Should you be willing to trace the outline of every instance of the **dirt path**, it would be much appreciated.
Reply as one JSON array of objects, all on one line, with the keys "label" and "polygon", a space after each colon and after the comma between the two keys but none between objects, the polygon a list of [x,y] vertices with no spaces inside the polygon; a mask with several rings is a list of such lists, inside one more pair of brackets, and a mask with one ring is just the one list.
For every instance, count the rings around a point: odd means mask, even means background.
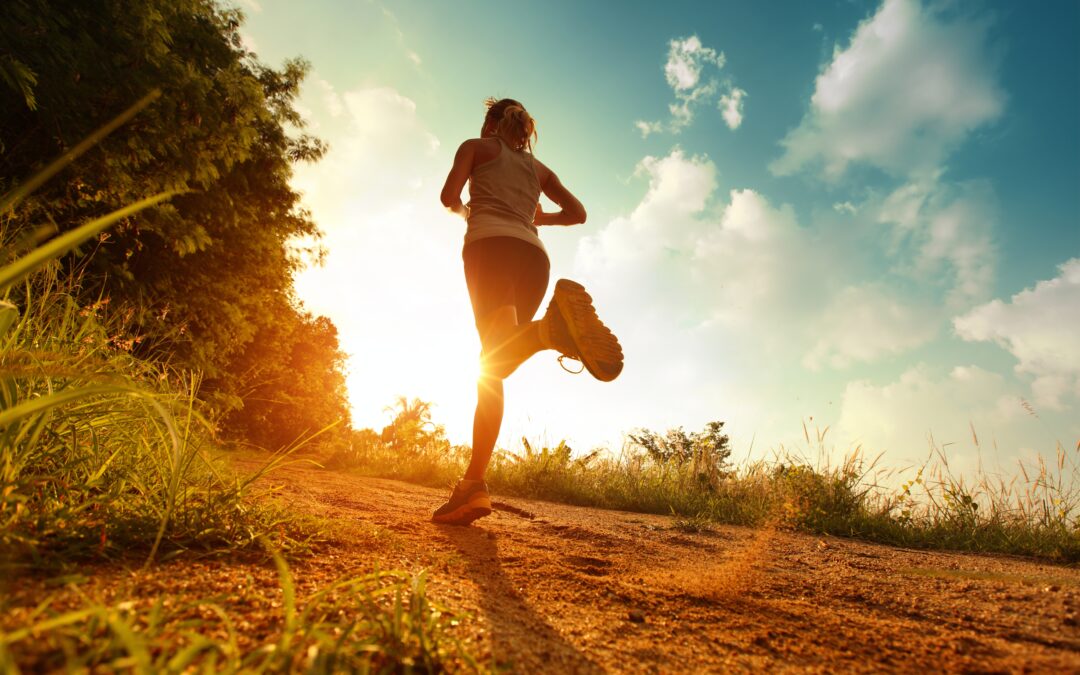
[{"label": "dirt path", "polygon": [[433,525],[427,519],[446,493],[399,482],[342,475],[323,470],[294,468],[275,479],[296,503],[370,532],[389,533],[377,550],[342,551],[342,556],[377,557],[386,564],[431,570],[433,594],[477,616],[477,647],[522,672],[651,672],[785,669],[805,671],[864,670],[1039,671],[1080,672],[1080,570],[1012,558],[911,551],[838,539],[732,527],[691,534],[675,531],[670,518],[495,497],[504,506],[468,528]]},{"label": "dirt path", "polygon": [[[427,518],[447,493],[400,482],[360,477],[296,465],[271,475],[293,508],[332,518],[339,544],[293,566],[301,594],[332,579],[381,567],[429,571],[431,597],[473,615],[457,629],[473,654],[517,672],[604,672],[853,671],[1080,672],[1080,570],[1012,558],[914,551],[777,531],[718,526],[713,532],[686,533],[676,530],[670,518],[496,497],[500,509],[468,528],[433,525]],[[137,573],[119,567],[96,570],[80,591],[101,600],[199,592],[231,596],[230,604],[246,612],[245,638],[256,644],[278,611],[274,570],[246,562],[180,561]],[[33,606],[44,592],[20,582],[14,605]]]}]

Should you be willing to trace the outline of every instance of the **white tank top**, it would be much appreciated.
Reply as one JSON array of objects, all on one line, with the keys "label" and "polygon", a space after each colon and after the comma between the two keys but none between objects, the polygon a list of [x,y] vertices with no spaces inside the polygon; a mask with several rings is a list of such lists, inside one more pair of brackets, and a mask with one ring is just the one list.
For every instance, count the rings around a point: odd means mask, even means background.
[{"label": "white tank top", "polygon": [[533,157],[530,153],[512,149],[500,138],[500,152],[495,158],[475,168],[470,176],[469,189],[469,214],[464,244],[485,238],[503,236],[518,238],[533,244],[546,251],[533,220],[541,191],[535,168]]}]

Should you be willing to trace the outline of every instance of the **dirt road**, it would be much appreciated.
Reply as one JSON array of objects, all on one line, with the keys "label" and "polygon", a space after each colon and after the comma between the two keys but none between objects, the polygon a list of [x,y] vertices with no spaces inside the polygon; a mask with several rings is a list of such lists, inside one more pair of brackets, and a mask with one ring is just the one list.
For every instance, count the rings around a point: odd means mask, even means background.
[{"label": "dirt road", "polygon": [[743,670],[853,671],[912,670],[1080,672],[1080,570],[1014,558],[905,550],[827,537],[729,527],[698,533],[680,532],[669,518],[495,497],[503,506],[468,528],[437,526],[426,521],[446,493],[399,482],[349,476],[321,470],[293,468],[275,478],[295,503],[340,521],[380,543],[341,551],[343,559],[377,557],[383,565],[430,570],[433,595],[474,614],[476,649],[521,672],[688,672]]},{"label": "dirt road", "polygon": [[[798,671],[1080,672],[1080,570],[1015,558],[904,550],[834,538],[731,527],[689,534],[675,528],[672,518],[581,508],[497,496],[497,512],[467,528],[434,525],[427,520],[447,492],[394,481],[363,478],[302,465],[289,467],[270,476],[292,508],[332,518],[336,544],[292,565],[300,597],[335,578],[380,569],[428,570],[430,597],[472,616],[456,628],[467,649],[485,662],[523,673]],[[257,648],[280,619],[280,589],[272,567],[231,559],[176,560],[140,573],[120,564],[87,570],[78,592],[106,604],[129,599],[146,606],[157,597],[183,598],[218,596],[240,617],[241,643]],[[46,581],[29,579],[10,585],[7,617],[0,619],[0,629],[17,626],[42,598],[56,592]]]}]

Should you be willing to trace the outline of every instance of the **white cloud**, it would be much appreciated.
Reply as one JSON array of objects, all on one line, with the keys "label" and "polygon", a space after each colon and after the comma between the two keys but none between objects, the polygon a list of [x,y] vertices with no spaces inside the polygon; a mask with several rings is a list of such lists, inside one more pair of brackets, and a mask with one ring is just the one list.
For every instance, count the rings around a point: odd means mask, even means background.
[{"label": "white cloud", "polygon": [[852,230],[849,223],[819,223],[812,229],[801,226],[791,205],[773,205],[764,195],[749,189],[730,190],[725,203],[718,203],[717,167],[705,156],[688,156],[678,148],[664,158],[645,157],[637,171],[650,180],[646,196],[628,216],[618,217],[579,244],[576,270],[605,293],[634,299],[625,309],[627,322],[659,321],[661,325],[722,326],[729,341],[738,340],[759,359],[815,369],[847,367],[907,351],[927,342],[938,332],[945,317],[941,311],[899,294],[865,275],[881,275],[868,260],[855,261],[855,251],[867,258],[863,237],[877,237],[871,230]]},{"label": "white cloud", "polygon": [[687,38],[672,40],[669,44],[668,58],[664,70],[666,78],[670,86],[677,92],[691,90],[697,86],[701,76],[702,69],[709,65],[715,65],[718,69],[723,67],[725,63],[725,55],[711,48],[703,46],[700,40],[695,34]]},{"label": "white cloud", "polygon": [[936,8],[923,8],[918,0],[886,0],[876,14],[860,24],[846,49],[835,48],[832,60],[817,78],[810,109],[798,126],[783,139],[784,154],[769,166],[775,174],[786,175],[820,161],[828,178],[840,177],[850,163],[861,162],[898,174],[939,166],[945,157],[975,129],[1000,117],[1006,99],[995,80],[996,58],[988,43],[988,22],[961,15],[948,17]]},{"label": "white cloud", "polygon": [[932,437],[934,446],[944,451],[953,473],[972,475],[980,466],[987,471],[1015,472],[1011,464],[1014,459],[1036,455],[1053,456],[1055,440],[1042,422],[1025,411],[1019,390],[1000,375],[975,366],[957,366],[944,375],[925,365],[919,365],[906,371],[895,381],[880,386],[867,381],[850,382],[845,388],[837,430],[839,435],[853,439],[874,453],[886,452],[887,466],[895,467],[904,462],[920,464],[930,456]]},{"label": "white cloud", "polygon": [[642,135],[642,138],[646,138],[653,133],[658,133],[663,131],[664,127],[663,123],[659,122],[648,122],[639,120],[635,122],[635,127],[639,130]]},{"label": "white cloud", "polygon": [[848,286],[836,294],[817,322],[816,341],[802,361],[805,366],[817,371],[824,367],[845,368],[859,362],[872,362],[885,355],[899,354],[929,342],[935,336],[941,318],[899,298],[880,285]]},{"label": "white cloud", "polygon": [[714,98],[718,92],[723,92],[719,106],[724,119],[730,128],[737,128],[742,122],[742,102],[746,95],[745,91],[733,87],[729,78],[719,79],[718,74],[727,61],[724,53],[703,45],[698,35],[670,40],[667,60],[664,67],[665,77],[675,96],[675,101],[669,104],[670,119],[665,122],[636,120],[635,127],[641,132],[643,137],[663,131],[678,133],[693,121],[695,108]]},{"label": "white cloud", "polygon": [[[930,343],[941,334],[950,312],[937,298],[952,291],[959,273],[952,259],[937,257],[937,247],[925,245],[936,236],[932,223],[959,208],[951,208],[956,201],[979,196],[954,187],[925,186],[916,205],[881,199],[859,205],[823,210],[804,225],[790,205],[772,203],[765,195],[750,189],[721,190],[716,167],[707,157],[675,150],[666,156],[644,158],[637,173],[648,180],[647,192],[633,211],[612,220],[579,243],[574,273],[601,300],[602,315],[618,330],[628,356],[627,379],[636,391],[671,392],[677,378],[680,406],[688,417],[665,422],[693,426],[710,414],[701,402],[741,411],[735,428],[757,432],[765,448],[792,427],[802,413],[828,413],[828,401],[839,397],[844,385],[839,371],[877,365]],[[957,418],[966,426],[967,404],[947,405],[943,394],[933,421],[900,416],[895,419],[914,419],[919,453],[926,447],[924,430],[950,430]],[[887,417],[887,406],[860,408],[857,393],[875,388],[865,382],[849,390],[848,420],[850,427],[864,408],[873,419]],[[996,396],[982,407],[996,412],[1000,397],[1023,415],[1017,396],[999,377]],[[612,410],[649,414],[630,394],[611,401]],[[893,251],[878,219],[886,212],[898,239]],[[869,447],[882,449],[893,437],[875,434],[866,437]],[[896,271],[881,263],[880,255],[899,260]],[[990,411],[978,421],[991,420]]]},{"label": "white cloud", "polygon": [[[718,191],[717,168],[707,157],[688,155],[677,148],[665,157],[646,157],[638,166],[638,174],[648,179],[648,191],[631,213],[616,218],[579,242],[573,277],[582,281],[597,300],[602,317],[618,332],[627,356],[628,369],[605,399],[615,428],[642,425],[663,428],[680,424],[693,428],[721,414],[737,418],[745,434],[767,429],[770,407],[764,403],[767,390],[776,382],[762,368],[772,368],[770,350],[791,351],[789,309],[802,316],[803,295],[814,283],[797,284],[797,277],[813,278],[805,237],[790,206],[775,206],[753,190]],[[663,414],[652,397],[641,397],[640,391],[671,392],[679,397],[676,409]],[[788,355],[784,363],[798,362],[798,355]]]},{"label": "white cloud", "polygon": [[1018,359],[1017,372],[1033,376],[1032,388],[1036,404],[1055,409],[1062,409],[1066,400],[1080,398],[1080,258],[1073,258],[1060,266],[1060,274],[1053,279],[1041,281],[1031,288],[1014,295],[1008,303],[997,298],[953,320],[957,335],[968,341],[992,341],[1008,351]]},{"label": "white cloud", "polygon": [[743,106],[746,95],[746,91],[739,88],[732,88],[729,93],[725,94],[720,97],[719,104],[723,119],[730,129],[735,130],[741,125],[743,118]]},{"label": "white cloud", "polygon": [[832,205],[833,210],[839,213],[846,213],[852,215],[858,214],[859,209],[852,202],[848,201],[837,202]]},{"label": "white cloud", "polygon": [[732,190],[727,204],[720,211],[710,206],[717,194],[717,169],[706,156],[689,156],[677,148],[665,157],[645,157],[636,172],[650,180],[646,195],[628,216],[619,217],[579,243],[576,268],[594,283],[626,297],[638,298],[630,312],[645,306],[663,307],[666,314],[682,316],[681,321],[719,320],[741,322],[778,304],[791,304],[781,298],[799,264],[784,262],[788,255],[798,258],[806,243],[790,206],[775,207],[754,190]]},{"label": "white cloud", "polygon": [[914,250],[908,255],[897,255],[899,270],[914,278],[935,284],[945,290],[947,302],[956,310],[987,298],[996,271],[997,251],[993,236],[998,214],[994,192],[986,182],[978,181],[950,184],[944,181],[939,171],[911,180],[895,190],[876,207],[878,222],[892,226],[896,254],[904,244]]},{"label": "white cloud", "polygon": [[238,0],[239,4],[248,9],[254,13],[260,13],[264,10],[258,0]]}]

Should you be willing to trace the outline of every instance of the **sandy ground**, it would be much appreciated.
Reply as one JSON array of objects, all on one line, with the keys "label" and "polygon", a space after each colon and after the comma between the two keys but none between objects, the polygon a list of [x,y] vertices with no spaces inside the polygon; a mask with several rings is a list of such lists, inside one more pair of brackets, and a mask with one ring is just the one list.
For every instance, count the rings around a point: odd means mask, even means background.
[{"label": "sandy ground", "polygon": [[[428,571],[430,596],[471,616],[457,628],[470,651],[492,664],[525,673],[799,671],[1080,672],[1080,570],[1026,559],[906,550],[835,538],[732,527],[690,534],[674,528],[672,518],[591,509],[496,496],[496,512],[466,528],[434,525],[427,520],[447,492],[394,481],[365,478],[294,465],[271,476],[293,508],[333,518],[339,542],[293,567],[301,593],[331,579],[380,567]],[[254,640],[274,613],[274,571],[251,563],[207,560],[175,562],[139,574],[116,566],[100,569],[82,585],[82,593],[105,600],[133,593],[225,593],[250,607],[249,637]],[[17,584],[8,608],[40,602],[42,590],[33,580]]]}]

